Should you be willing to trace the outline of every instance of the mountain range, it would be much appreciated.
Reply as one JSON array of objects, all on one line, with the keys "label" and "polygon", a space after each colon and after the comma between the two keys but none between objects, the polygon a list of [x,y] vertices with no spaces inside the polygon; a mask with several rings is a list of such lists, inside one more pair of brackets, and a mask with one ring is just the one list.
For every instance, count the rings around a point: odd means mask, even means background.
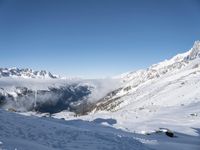
[{"label": "mountain range", "polygon": [[[44,116],[50,116],[52,118],[67,120],[81,120],[87,122],[91,122],[95,124],[95,131],[101,131],[96,128],[97,125],[115,128],[121,131],[114,131],[121,137],[129,137],[125,132],[129,132],[134,133],[134,137],[151,149],[167,150],[175,147],[178,149],[194,150],[198,149],[200,145],[196,140],[199,139],[200,113],[200,41],[196,41],[191,49],[184,53],[175,56],[168,60],[153,65],[146,69],[125,73],[121,75],[113,77],[109,79],[93,79],[89,80],[83,79],[70,80],[61,78],[46,71],[33,71],[32,69],[4,68],[0,68],[0,108],[10,111],[25,115]],[[167,135],[173,136],[176,134],[177,139],[173,140],[165,138],[160,134],[164,132]],[[7,116],[12,120],[12,116],[1,110],[0,114]],[[145,137],[138,136],[137,134],[150,135],[149,139]],[[103,140],[107,134],[107,129],[105,134],[103,131]],[[27,119],[18,117],[23,121]],[[50,128],[55,125],[50,124]],[[121,129],[124,132],[122,136]],[[97,135],[96,137],[101,137],[101,135]],[[78,126],[75,122],[73,125]],[[92,135],[89,133],[88,138]],[[109,128],[108,132],[111,133]],[[115,139],[120,140],[116,137]]]},{"label": "mountain range", "polygon": [[0,68],[0,77],[17,77],[30,78],[49,79],[54,79],[59,77],[55,75],[52,75],[51,73],[44,70],[38,71],[33,71],[33,70],[28,68],[24,69],[14,68]]}]

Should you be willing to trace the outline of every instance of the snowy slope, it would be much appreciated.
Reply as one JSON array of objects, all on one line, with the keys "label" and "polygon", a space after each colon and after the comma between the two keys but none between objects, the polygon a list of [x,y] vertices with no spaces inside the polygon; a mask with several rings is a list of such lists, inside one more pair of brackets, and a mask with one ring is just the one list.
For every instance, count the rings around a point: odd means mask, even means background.
[{"label": "snowy slope", "polygon": [[[167,136],[165,133],[161,132],[153,133],[149,135],[144,135],[127,132],[113,128],[108,126],[117,122],[112,119],[102,120],[104,119],[97,119],[92,122],[89,122],[81,120],[68,121],[52,119],[53,118],[39,118],[31,116],[28,117],[12,113],[6,112],[0,109],[0,150],[56,150],[123,150],[167,150],[171,149],[173,150],[177,149],[186,150],[198,150],[200,146],[199,140],[199,136],[191,136],[174,132],[176,137],[172,138]],[[199,133],[200,131],[196,130]]]},{"label": "snowy slope", "polygon": [[128,131],[141,133],[142,132],[151,132],[161,128],[168,128],[172,130],[193,135],[197,135],[195,130],[192,128],[199,128],[200,124],[200,53],[200,41],[196,41],[192,49],[185,53],[177,55],[171,59],[152,66],[145,70],[140,70],[132,73],[128,73],[121,76],[121,79],[124,84],[121,88],[110,94],[99,101],[88,116],[82,116],[81,119],[92,120],[99,118],[106,118],[110,117],[117,120],[117,124],[112,126]]},{"label": "snowy slope", "polygon": [[[122,81],[123,83],[124,81],[124,86],[120,89],[112,96],[110,98],[106,99],[106,104],[109,100],[112,102],[122,103],[126,103],[131,100],[123,100],[128,98],[123,98],[128,95],[132,96],[132,99],[136,99],[134,101],[144,95],[148,96],[145,100],[150,98],[150,97],[154,96],[159,93],[158,92],[171,85],[175,87],[175,84],[180,84],[179,82],[181,82],[181,86],[176,89],[188,88],[187,83],[187,81],[185,84],[184,80],[196,80],[192,82],[195,82],[197,85],[198,81],[199,74],[200,68],[200,41],[196,41],[192,49],[185,53],[184,54],[180,54],[176,56],[169,60],[153,65],[147,69],[145,70],[141,70],[134,72],[124,74],[120,77]],[[111,109],[115,110],[118,108],[115,107],[120,107],[119,105],[115,105],[117,106],[112,108],[106,105],[107,109]],[[167,92],[168,94],[169,92],[171,96],[174,96],[173,92],[175,92],[172,90]],[[192,86],[192,83],[188,85],[192,87],[189,89],[196,89],[195,86]],[[175,100],[174,101],[176,102],[169,101],[169,104],[173,104],[179,101]],[[179,91],[178,94],[182,94],[186,92],[184,91]],[[100,105],[105,102],[100,102],[101,103],[97,105]],[[162,105],[164,104],[159,102],[161,106]],[[189,95],[193,96],[195,95],[191,94]],[[173,97],[176,98],[177,100],[177,97]],[[146,88],[147,90],[144,89]],[[141,91],[140,93],[138,92]],[[146,90],[146,95],[145,93]]]},{"label": "snowy slope", "polygon": [[[12,113],[10,113],[0,110],[0,149],[3,150],[57,150],[119,150],[148,150],[149,148],[132,137],[128,136],[120,136],[124,132],[116,130],[116,134],[114,129],[93,123],[85,122],[80,120],[78,121],[68,121],[58,120],[45,118],[29,117],[19,115]],[[117,133],[118,131],[119,135]]]},{"label": "snowy slope", "polygon": [[132,81],[132,85],[134,80],[136,82],[137,79],[138,83],[139,83],[152,79],[157,78],[163,75],[180,70],[185,67],[190,63],[190,64],[194,63],[195,66],[195,63],[191,61],[200,58],[200,41],[195,41],[195,42],[192,48],[188,51],[182,54],[179,54],[168,60],[166,60],[157,64],[155,64],[144,70],[137,70],[139,71],[125,73],[119,76],[116,77],[121,79],[123,82],[128,82]]}]

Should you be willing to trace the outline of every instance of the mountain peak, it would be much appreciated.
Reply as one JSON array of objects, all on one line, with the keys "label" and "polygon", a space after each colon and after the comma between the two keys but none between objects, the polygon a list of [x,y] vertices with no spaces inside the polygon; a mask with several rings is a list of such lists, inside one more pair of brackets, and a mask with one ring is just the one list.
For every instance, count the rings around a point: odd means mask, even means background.
[{"label": "mountain peak", "polygon": [[23,69],[19,69],[19,68],[14,67],[12,68],[0,68],[0,77],[17,77],[30,78],[34,78],[49,79],[53,79],[58,77],[56,76],[51,74],[51,73],[44,70],[39,71],[35,71],[31,69],[27,68]]},{"label": "mountain peak", "polygon": [[192,48],[188,51],[184,53],[178,54],[171,58],[171,59],[163,61],[157,64],[152,65],[150,68],[157,69],[163,68],[169,66],[170,66],[177,63],[181,63],[182,61],[186,62],[185,61],[195,60],[193,59],[200,58],[200,41],[198,40],[196,41],[195,41]]},{"label": "mountain peak", "polygon": [[200,40],[198,40],[194,42],[194,46],[192,47],[196,46],[200,48]]},{"label": "mountain peak", "polygon": [[198,57],[200,57],[200,41],[198,40],[199,41],[195,41],[195,42],[191,50],[190,49],[190,53],[187,58],[187,59],[192,60]]}]

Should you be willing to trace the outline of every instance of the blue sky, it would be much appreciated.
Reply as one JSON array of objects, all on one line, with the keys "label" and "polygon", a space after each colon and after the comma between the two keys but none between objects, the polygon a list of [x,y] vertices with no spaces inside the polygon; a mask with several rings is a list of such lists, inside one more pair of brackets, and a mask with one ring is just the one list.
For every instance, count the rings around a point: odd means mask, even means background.
[{"label": "blue sky", "polygon": [[194,41],[200,39],[200,0],[105,0],[0,0],[0,67],[11,67],[15,66],[21,68],[28,67],[36,70],[45,69],[58,74],[72,76],[82,76],[88,78],[105,77],[119,74],[124,72],[148,67],[150,65],[171,57],[176,54],[188,50],[192,45]]}]

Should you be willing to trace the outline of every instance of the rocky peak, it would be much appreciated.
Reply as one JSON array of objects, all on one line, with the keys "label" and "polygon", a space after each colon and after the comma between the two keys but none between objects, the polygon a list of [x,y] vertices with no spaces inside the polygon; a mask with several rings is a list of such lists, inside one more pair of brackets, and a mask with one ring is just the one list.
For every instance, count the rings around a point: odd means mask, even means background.
[{"label": "rocky peak", "polygon": [[198,57],[200,57],[200,41],[195,41],[195,42],[191,50],[190,51],[190,52],[186,59],[188,60],[192,60]]}]

